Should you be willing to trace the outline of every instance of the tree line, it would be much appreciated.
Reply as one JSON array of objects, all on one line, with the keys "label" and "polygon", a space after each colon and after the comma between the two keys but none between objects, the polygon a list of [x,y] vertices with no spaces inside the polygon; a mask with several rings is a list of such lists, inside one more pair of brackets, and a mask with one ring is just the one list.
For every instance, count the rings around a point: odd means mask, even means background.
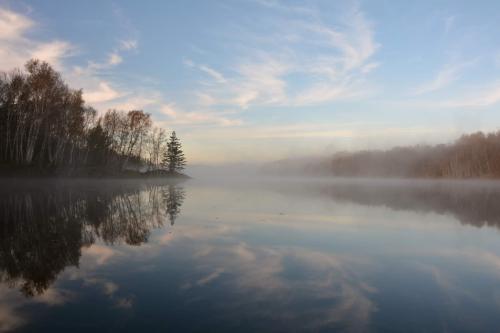
[{"label": "tree line", "polygon": [[448,178],[500,178],[500,131],[490,133],[479,132],[463,135],[451,144],[427,145],[421,145],[406,147],[398,147],[388,150],[369,150],[354,152],[341,152],[336,154],[331,158],[316,164],[311,164],[306,167],[307,173],[312,174],[341,176],[384,177]]},{"label": "tree line", "polygon": [[36,60],[29,60],[23,70],[18,69],[0,73],[0,164],[15,167],[32,167],[42,170],[78,170],[76,169],[122,171],[128,169],[167,170],[172,173],[181,171],[187,163],[180,142],[174,131],[169,135],[165,129],[153,126],[150,114],[140,110],[123,111],[111,110],[101,115],[84,101],[81,90],[72,89],[65,83],[60,74],[47,63]]}]

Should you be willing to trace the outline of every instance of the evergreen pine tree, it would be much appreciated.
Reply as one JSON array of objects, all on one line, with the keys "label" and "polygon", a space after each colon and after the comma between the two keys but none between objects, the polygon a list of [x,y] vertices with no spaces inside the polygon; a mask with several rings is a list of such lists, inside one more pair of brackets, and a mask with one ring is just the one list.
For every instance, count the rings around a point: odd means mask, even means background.
[{"label": "evergreen pine tree", "polygon": [[169,172],[178,172],[184,169],[185,164],[186,166],[186,161],[181,145],[180,141],[177,137],[174,130],[171,135],[167,144],[167,150],[164,155],[163,160],[163,164]]}]

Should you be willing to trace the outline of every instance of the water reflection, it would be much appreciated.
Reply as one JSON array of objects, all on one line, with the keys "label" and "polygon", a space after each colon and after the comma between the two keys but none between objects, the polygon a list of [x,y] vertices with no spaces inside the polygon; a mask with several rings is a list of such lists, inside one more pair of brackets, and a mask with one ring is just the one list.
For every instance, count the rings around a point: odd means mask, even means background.
[{"label": "water reflection", "polygon": [[151,230],[162,227],[168,221],[172,226],[179,213],[185,194],[181,184],[152,184],[108,182],[104,184],[92,181],[88,183],[74,183],[56,184],[48,182],[36,182],[29,185],[9,183],[2,187],[0,194],[0,281],[6,282],[10,287],[18,287],[25,296],[41,295],[53,282],[61,271],[68,266],[78,266],[81,255],[81,249],[89,247],[98,240],[108,245],[123,243],[136,246],[148,241]]},{"label": "water reflection", "polygon": [[366,206],[384,206],[396,210],[402,210],[414,212],[434,213],[447,215],[451,215],[463,224],[473,225],[479,227],[488,226],[500,228],[500,182],[472,181],[441,181],[371,180],[339,180],[333,182],[329,181],[322,183],[284,183],[277,187],[281,192],[285,191],[302,195],[328,197],[337,202],[350,202]]},{"label": "water reflection", "polygon": [[500,244],[496,230],[465,227],[458,223],[498,227],[500,214],[495,204],[500,196],[499,186],[493,183],[397,182],[348,181],[316,182],[203,184],[191,182],[184,184],[153,184],[108,182],[71,184],[35,184],[2,191],[0,199],[1,228],[0,273],[11,289],[0,283],[0,332],[4,323],[21,331],[54,331],[83,330],[81,314],[86,313],[85,326],[110,331],[176,331],[187,332],[211,330],[221,332],[248,331],[340,331],[354,332],[377,331],[494,331],[500,324]]}]

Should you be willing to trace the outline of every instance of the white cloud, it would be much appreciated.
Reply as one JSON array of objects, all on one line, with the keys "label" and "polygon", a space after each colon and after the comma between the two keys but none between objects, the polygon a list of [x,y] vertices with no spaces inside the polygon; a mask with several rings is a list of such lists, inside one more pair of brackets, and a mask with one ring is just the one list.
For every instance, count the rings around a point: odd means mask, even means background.
[{"label": "white cloud", "polygon": [[[279,77],[285,74],[289,65],[284,62],[281,62],[268,55],[261,55],[259,59],[252,62],[241,64],[234,69],[238,76],[227,79],[217,72],[214,72],[210,74],[218,84],[209,86],[206,91],[198,91],[197,94],[202,104],[219,105],[231,105],[242,109],[246,109],[252,104],[264,104],[283,103],[286,99],[286,94],[285,87],[287,82]],[[190,67],[195,67],[207,73],[209,69],[202,65],[199,66],[190,60],[184,63]]]},{"label": "white cloud", "polygon": [[161,103],[161,98],[153,94],[147,95],[137,94],[132,96],[123,98],[123,99],[116,101],[112,101],[114,102],[107,107],[112,108],[119,110],[145,110],[147,107]]},{"label": "white cloud", "polygon": [[251,141],[265,139],[310,139],[317,140],[321,138],[330,139],[344,139],[365,138],[373,144],[375,139],[392,138],[399,138],[405,135],[429,135],[436,132],[443,131],[449,131],[442,129],[438,130],[425,127],[387,127],[384,123],[378,125],[366,123],[327,124],[315,123],[304,123],[293,125],[250,125],[239,128],[215,129],[201,129],[201,133],[193,131],[192,135],[199,135],[207,139],[222,140],[226,140],[230,138],[234,140],[246,140]]},{"label": "white cloud", "polygon": [[91,103],[100,103],[112,100],[117,98],[121,96],[120,92],[112,88],[108,82],[101,81],[99,84],[97,89],[87,92],[84,91],[84,95],[83,96],[86,102]]},{"label": "white cloud", "polygon": [[199,68],[201,70],[209,75],[218,82],[220,83],[224,83],[226,81],[223,75],[217,71],[205,65],[200,65]]},{"label": "white cloud", "polygon": [[500,100],[500,83],[478,90],[472,94],[470,93],[464,97],[443,102],[439,105],[446,107],[450,107],[454,108],[459,107],[469,108],[480,107],[485,107],[497,104]]},{"label": "white cloud", "polygon": [[61,59],[67,56],[69,56],[74,48],[70,43],[62,41],[52,41],[54,42],[45,43],[38,45],[32,52],[30,57],[46,61],[57,68],[61,68],[63,66],[60,62]]},{"label": "white cloud", "polygon": [[380,66],[380,63],[372,62],[365,65],[361,68],[362,73],[366,74],[372,71]]},{"label": "white cloud", "polygon": [[304,106],[322,103],[337,99],[338,98],[346,98],[351,96],[355,94],[355,92],[341,85],[334,86],[327,84],[319,84],[309,88],[301,93],[294,101],[294,106]]},{"label": "white cloud", "polygon": [[346,71],[359,68],[369,59],[374,55],[375,51],[379,48],[379,44],[374,41],[373,32],[371,26],[367,21],[362,12],[356,9],[346,19],[345,27],[343,31],[318,23],[309,25],[308,28],[312,31],[324,36],[326,38],[325,42],[329,44],[333,48],[341,51],[340,57],[332,57],[336,61],[340,61],[343,70]]},{"label": "white cloud", "polygon": [[57,69],[62,69],[61,60],[66,57],[72,54],[75,49],[73,45],[67,42],[55,40],[42,42],[31,39],[27,37],[28,33],[34,30],[38,26],[29,17],[9,10],[4,8],[0,8],[0,60],[0,70],[7,71],[17,67],[22,67],[29,59],[34,58],[49,62]]},{"label": "white cloud", "polygon": [[[231,126],[237,126],[242,124],[242,121],[238,119],[231,119],[226,117],[218,112],[207,110],[187,112],[179,109],[173,103],[162,105],[160,112],[168,117],[167,125],[208,125]],[[159,124],[163,123],[160,120]]]},{"label": "white cloud", "polygon": [[114,52],[109,55],[108,62],[111,65],[117,65],[121,63],[122,63],[123,59],[118,53]]},{"label": "white cloud", "polygon": [[129,39],[130,40],[121,40],[120,43],[120,48],[123,50],[132,50],[137,49],[138,45],[138,44],[137,40],[133,40]]},{"label": "white cloud", "polygon": [[281,2],[278,0],[256,0],[256,3],[266,7],[278,10],[285,11],[293,12],[301,14],[309,14],[307,15],[315,14],[315,12],[312,8],[304,7],[306,6],[285,5]]},{"label": "white cloud", "polygon": [[189,59],[185,58],[187,59],[183,59],[183,64],[189,68],[196,68],[203,72],[207,74],[217,82],[222,83],[226,82],[226,80],[222,73],[206,65],[197,65],[193,60]]},{"label": "white cloud", "polygon": [[239,82],[235,86],[234,90],[235,96],[232,102],[242,108],[247,108],[251,103],[255,102],[259,104],[280,104],[286,102],[286,82],[282,77],[290,70],[291,65],[286,62],[278,60],[272,57],[265,56],[260,61],[251,63],[246,63],[239,66],[237,70],[240,76]]},{"label": "white cloud", "polygon": [[0,40],[14,40],[24,39],[23,35],[27,32],[27,30],[34,26],[34,22],[27,17],[17,13],[4,9],[0,8]]},{"label": "white cloud", "polygon": [[[99,61],[89,60],[87,65],[64,68],[63,58],[73,54],[76,47],[65,41],[40,42],[26,36],[38,25],[29,17],[2,9],[0,13],[0,30],[0,58],[4,60],[0,66],[9,69],[23,64],[25,60],[35,56],[55,64],[70,85],[77,88],[83,87],[85,101],[102,111],[112,107],[124,110],[151,108],[145,111],[156,111],[167,118],[165,122],[168,126],[225,127],[240,126],[244,123],[233,114],[260,105],[296,106],[317,104],[354,96],[365,88],[360,79],[379,65],[371,59],[379,45],[374,41],[372,28],[360,11],[356,9],[344,17],[334,28],[316,19],[320,12],[313,7],[286,6],[276,2],[263,3],[289,23],[288,32],[280,26],[269,34],[273,47],[269,48],[269,44],[257,42],[248,34],[240,39],[251,42],[245,50],[249,50],[235,62],[228,62],[228,67],[222,70],[206,63],[196,63],[190,59],[185,59],[184,64],[207,75],[212,80],[203,80],[202,88],[195,91],[195,105],[189,112],[186,107],[178,107],[164,98],[162,92],[136,91],[117,84],[117,80],[109,77],[103,78],[103,74],[113,75],[113,68],[124,61],[125,51],[137,50],[138,42],[134,39],[124,39],[111,49],[106,58]],[[290,84],[289,76],[296,76],[305,82],[304,86],[297,89]],[[317,57],[303,51],[303,47],[319,50]],[[294,14],[300,14],[299,22]]]},{"label": "white cloud", "polygon": [[185,66],[197,68],[214,77],[215,83],[202,87],[196,94],[210,97],[211,105],[233,106],[244,110],[254,106],[304,106],[322,104],[355,96],[360,96],[371,90],[364,83],[366,75],[380,64],[371,59],[380,46],[374,39],[374,33],[371,25],[359,9],[355,8],[339,18],[335,26],[326,24],[321,18],[321,12],[314,8],[286,6],[276,1],[264,1],[260,4],[276,12],[278,19],[273,15],[273,22],[281,22],[264,37],[256,36],[247,31],[239,31],[239,39],[247,41],[243,47],[244,54],[235,59],[224,77],[216,70],[200,65],[189,59],[184,61]]},{"label": "white cloud", "polygon": [[208,107],[213,105],[216,104],[217,100],[212,96],[211,95],[206,93],[199,92],[196,94],[198,99],[198,103],[203,106]]},{"label": "white cloud", "polygon": [[463,62],[465,63],[451,64],[447,65],[437,73],[434,79],[418,87],[414,93],[415,95],[419,95],[427,93],[436,91],[444,88],[448,86],[454,82],[459,78],[461,73],[466,67],[471,65],[474,62]]},{"label": "white cloud", "polygon": [[[39,25],[26,16],[0,7],[0,60],[0,70],[7,71],[17,67],[21,67],[30,59],[34,58],[46,61],[63,74],[64,79],[73,87],[78,88],[82,87],[84,92],[84,98],[86,102],[100,104],[122,97],[127,93],[118,91],[110,82],[101,80],[98,73],[104,69],[108,69],[122,62],[123,58],[117,51],[110,53],[106,62],[100,63],[89,61],[86,67],[77,66],[70,70],[63,64],[63,59],[74,54],[77,48],[72,44],[66,41],[55,40],[49,41],[39,41],[27,36]],[[126,49],[136,48],[137,43],[132,41],[122,42],[122,47]]]}]

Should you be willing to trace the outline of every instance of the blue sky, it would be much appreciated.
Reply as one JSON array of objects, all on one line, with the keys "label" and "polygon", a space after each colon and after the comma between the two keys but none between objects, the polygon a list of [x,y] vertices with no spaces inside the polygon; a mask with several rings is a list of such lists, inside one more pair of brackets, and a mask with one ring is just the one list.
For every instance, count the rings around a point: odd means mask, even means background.
[{"label": "blue sky", "polygon": [[318,155],[348,149],[383,148],[406,144],[447,142],[464,132],[500,130],[500,1],[281,1],[267,0],[181,1],[0,1],[0,71],[20,66],[32,56],[47,60],[56,67],[73,87],[83,89],[86,101],[102,112],[109,108],[142,109],[151,113],[157,125],[176,130],[184,143],[188,158],[193,163],[211,163],[273,160],[289,156]]}]

